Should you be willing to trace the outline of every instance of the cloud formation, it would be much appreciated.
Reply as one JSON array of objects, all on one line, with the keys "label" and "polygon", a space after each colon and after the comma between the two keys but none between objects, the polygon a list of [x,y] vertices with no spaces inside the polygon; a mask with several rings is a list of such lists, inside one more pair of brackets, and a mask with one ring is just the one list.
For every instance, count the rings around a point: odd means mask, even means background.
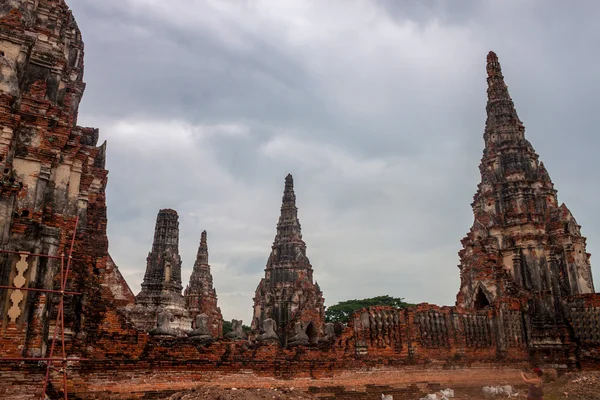
[{"label": "cloud formation", "polygon": [[600,278],[594,255],[600,254],[600,216],[596,211],[598,156],[597,69],[598,55],[593,51],[600,35],[593,16],[600,12],[600,3],[588,2],[572,6],[559,1],[465,1],[457,5],[435,0],[408,3],[389,0],[274,1],[170,0],[70,0],[86,45],[86,90],[78,123],[98,127],[107,141],[109,235],[111,254],[136,293],[140,288],[158,209],[168,207],[179,211],[184,280],[190,275],[202,229],[208,231],[210,260],[220,305],[226,318],[250,319],[253,292],[263,272],[275,231],[285,174],[294,174],[300,221],[316,277],[329,305],[346,299],[388,294],[416,302],[452,304],[459,286],[457,263],[460,241],[472,224],[471,200],[480,179],[478,166],[482,151],[485,114],[485,56],[490,49],[496,51],[527,136],[544,162],[559,191],[559,200],[568,203],[587,238],[597,285]]}]

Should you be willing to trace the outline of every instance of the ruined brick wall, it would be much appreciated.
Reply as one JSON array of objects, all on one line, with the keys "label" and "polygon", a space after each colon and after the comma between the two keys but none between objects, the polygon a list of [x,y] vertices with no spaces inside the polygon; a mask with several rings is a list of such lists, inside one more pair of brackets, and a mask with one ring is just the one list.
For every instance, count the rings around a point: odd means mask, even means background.
[{"label": "ruined brick wall", "polygon": [[[32,0],[0,4],[0,171],[0,240],[2,249],[56,255],[67,252],[71,235],[75,232],[73,275],[68,288],[84,294],[66,299],[67,353],[90,359],[70,365],[69,390],[85,398],[92,382],[120,383],[125,377],[166,375],[166,381],[149,383],[164,386],[171,376],[195,376],[209,372],[226,373],[248,369],[276,377],[321,377],[343,369],[412,365],[471,365],[475,363],[511,364],[532,361],[545,365],[597,367],[600,359],[599,326],[600,295],[584,294],[594,290],[588,277],[589,259],[578,226],[566,208],[555,205],[553,187],[517,124],[501,133],[486,132],[491,144],[487,155],[503,146],[503,135],[515,135],[522,155],[499,156],[501,168],[523,184],[505,183],[502,200],[494,198],[492,190],[499,176],[485,168],[500,168],[492,156],[482,170],[484,176],[474,208],[476,220],[461,253],[461,288],[455,308],[424,304],[401,310],[380,306],[356,312],[347,328],[328,341],[315,341],[290,348],[277,343],[218,340],[205,346],[185,337],[153,337],[135,327],[122,311],[135,299],[108,252],[105,188],[108,174],[104,166],[106,145],[97,146],[98,130],[76,126],[78,104],[83,93],[83,44],[80,33],[63,0]],[[314,279],[301,234],[290,175],[286,181],[280,221],[263,280],[256,291],[254,327],[267,317],[279,319],[278,327],[287,328],[296,320],[313,329],[311,336],[323,334],[323,294]],[[0,293],[0,351],[4,357],[45,356],[56,313],[56,296],[4,291]],[[0,283],[42,288],[57,288],[57,260],[5,255],[0,256]],[[35,363],[0,362],[0,395],[14,394],[16,387],[24,396],[38,397],[33,387],[39,387],[45,368]],[[505,97],[490,107],[494,118],[512,121],[510,103]],[[523,187],[535,177],[537,186],[542,192],[535,196]],[[518,246],[531,239],[542,246],[529,251]],[[54,375],[50,394],[55,395],[61,378]],[[274,307],[276,299],[289,301],[289,308]],[[510,223],[525,229],[518,236]],[[523,163],[524,153],[533,163]]]},{"label": "ruined brick wall", "polygon": [[424,303],[407,309],[395,309],[388,307],[372,307],[355,313],[350,325],[353,332],[356,355],[360,357],[387,357],[403,364],[440,363],[502,362],[528,360],[528,355],[524,338],[525,328],[520,322],[522,310],[511,310],[505,305],[500,308],[481,311],[469,310],[453,307],[441,307]]}]

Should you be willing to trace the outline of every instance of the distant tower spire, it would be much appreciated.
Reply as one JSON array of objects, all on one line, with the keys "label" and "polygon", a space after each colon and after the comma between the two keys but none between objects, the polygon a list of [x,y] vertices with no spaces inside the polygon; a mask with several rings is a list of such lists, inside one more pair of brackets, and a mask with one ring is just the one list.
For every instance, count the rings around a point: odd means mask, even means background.
[{"label": "distant tower spire", "polygon": [[196,259],[190,279],[184,293],[186,307],[192,320],[199,314],[206,314],[208,318],[209,327],[213,335],[218,337],[222,336],[222,321],[223,319],[221,311],[217,304],[217,293],[213,286],[213,279],[208,259],[207,231],[202,231],[201,237]]},{"label": "distant tower spire", "polygon": [[149,292],[158,295],[165,290],[176,294],[181,292],[181,260],[178,247],[179,241],[179,225],[177,211],[170,209],[163,209],[158,212],[156,223],[152,249],[147,258],[147,266],[142,289],[143,293]]},{"label": "distant tower spire", "polygon": [[179,253],[179,225],[177,211],[170,209],[161,209],[157,216],[154,237],[151,251],[148,255],[146,270],[140,292],[135,299],[135,306],[130,316],[136,325],[145,329],[152,329],[156,322],[156,313],[162,309],[168,310],[174,314],[178,320],[180,325],[185,323],[186,313],[184,306],[184,298],[181,293],[182,288],[181,277],[181,259]]},{"label": "distant tower spire", "polygon": [[487,114],[486,126],[484,136],[486,143],[486,149],[493,142],[497,141],[498,136],[491,138],[493,130],[497,133],[509,133],[523,140],[524,136],[524,127],[518,116],[513,102],[510,96],[507,86],[504,81],[501,67],[496,54],[491,50],[487,57],[487,82],[488,86],[487,91],[487,95],[488,99],[486,108]]},{"label": "distant tower spire", "polygon": [[252,325],[253,329],[259,329],[266,318],[275,320],[280,339],[285,345],[287,336],[294,323],[301,322],[306,325],[310,324],[318,331],[322,328],[324,321],[324,302],[323,295],[319,287],[313,283],[313,270],[306,253],[306,245],[302,238],[301,227],[298,217],[292,175],[288,174],[285,179],[285,184],[279,220],[277,226],[277,231],[265,269],[265,276],[258,285],[254,299],[254,314]]},{"label": "distant tower spire", "polygon": [[207,236],[207,232],[205,229],[201,234],[201,238],[200,243],[197,254],[196,264],[199,265],[205,264],[208,265],[208,255]]}]

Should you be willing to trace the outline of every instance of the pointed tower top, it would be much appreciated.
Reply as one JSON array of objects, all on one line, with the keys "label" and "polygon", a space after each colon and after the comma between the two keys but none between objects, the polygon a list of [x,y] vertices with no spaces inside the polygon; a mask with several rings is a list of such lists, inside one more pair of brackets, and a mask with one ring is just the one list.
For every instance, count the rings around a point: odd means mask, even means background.
[{"label": "pointed tower top", "polygon": [[194,266],[207,265],[208,265],[208,253],[207,236],[207,232],[205,229],[201,234],[201,238],[199,247],[198,249],[196,261]]},{"label": "pointed tower top", "polygon": [[285,179],[285,186],[282,201],[281,212],[277,228],[277,234],[274,242],[278,243],[282,238],[293,238],[301,240],[301,227],[297,215],[296,198],[293,185],[293,178],[291,174],[288,174]]},{"label": "pointed tower top", "polygon": [[[497,63],[498,63],[498,57],[494,51],[490,51],[487,56],[488,70],[489,71],[490,64]],[[500,70],[500,66],[499,64],[497,66]]]},{"label": "pointed tower top", "polygon": [[285,179],[285,183],[284,192],[282,200],[282,213],[285,208],[296,208],[295,202],[296,198],[295,196],[293,182],[293,178],[291,174],[288,174]]},{"label": "pointed tower top", "polygon": [[293,199],[295,205],[295,200],[294,187],[293,178],[291,174],[288,174],[285,179],[284,195],[283,200],[284,201]]},{"label": "pointed tower top", "polygon": [[160,209],[159,212],[159,216],[162,215],[177,215],[177,211],[173,209]]},{"label": "pointed tower top", "polygon": [[161,209],[158,213],[156,221],[152,252],[160,252],[165,250],[167,248],[172,246],[178,254],[179,230],[178,215],[176,211],[172,209]]},{"label": "pointed tower top", "polygon": [[523,137],[524,128],[518,116],[503,77],[501,66],[498,60],[497,54],[490,50],[487,56],[487,85],[488,83],[487,94],[488,100],[486,108],[487,114],[485,140],[486,138],[486,147],[488,147],[489,137],[493,131],[505,131],[514,129],[514,133]]}]

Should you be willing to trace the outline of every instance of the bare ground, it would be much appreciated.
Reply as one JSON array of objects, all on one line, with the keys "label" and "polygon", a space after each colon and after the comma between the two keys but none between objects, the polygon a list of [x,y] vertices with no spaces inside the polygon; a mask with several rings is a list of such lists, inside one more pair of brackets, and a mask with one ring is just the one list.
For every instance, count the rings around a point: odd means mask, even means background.
[{"label": "bare ground", "polygon": [[[217,385],[204,384],[193,389],[172,395],[168,400],[271,400],[275,399],[290,400],[335,399],[335,386],[343,385],[347,391],[354,391],[355,394],[362,393],[357,399],[380,399],[385,390],[365,386],[373,383],[395,387],[406,386],[407,380],[398,385],[398,380],[394,378],[396,371],[389,371],[384,375],[377,372],[370,374],[359,373],[353,376],[349,374],[340,378],[306,381],[287,381],[287,386],[283,386],[285,381],[264,381],[259,377],[251,384],[234,379],[232,383],[242,384],[239,388],[227,388],[224,380]],[[452,385],[444,371],[429,371],[424,375],[412,376],[416,384],[423,388],[423,380],[434,379],[441,384],[443,388],[453,388],[455,392],[455,400],[484,400],[481,390],[483,386],[512,384],[520,395],[511,399],[526,399],[526,391],[519,379],[506,379],[511,375],[517,375],[517,371],[501,371],[493,371],[497,377],[485,379],[484,376],[491,376],[483,371],[473,371],[463,370],[453,374]],[[600,372],[590,371],[588,372],[569,373],[555,379],[550,376],[545,377],[548,382],[544,385],[545,393],[544,400],[600,400]],[[319,393],[309,393],[309,389],[319,387]],[[422,396],[418,396],[413,400],[418,400]]]},{"label": "bare ground", "polygon": [[579,373],[568,373],[560,377],[555,381],[547,384],[545,400],[600,400],[600,371],[590,371]]},{"label": "bare ground", "polygon": [[216,388],[199,388],[176,394],[168,398],[170,400],[253,400],[275,399],[288,400],[296,400],[305,399],[303,400],[316,399],[312,395],[296,391],[292,391],[284,389],[280,390],[268,389],[239,389],[235,390]]}]

